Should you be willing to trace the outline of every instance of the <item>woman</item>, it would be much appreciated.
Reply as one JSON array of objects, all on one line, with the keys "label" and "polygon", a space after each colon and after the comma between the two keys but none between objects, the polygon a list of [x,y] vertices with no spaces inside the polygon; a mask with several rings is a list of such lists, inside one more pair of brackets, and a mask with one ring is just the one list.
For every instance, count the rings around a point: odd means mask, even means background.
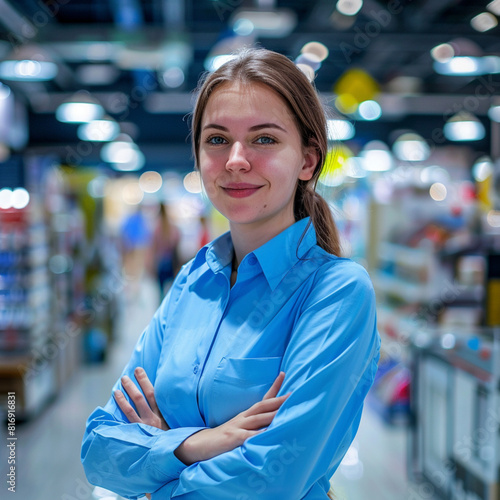
[{"label": "woman", "polygon": [[89,419],[82,447],[82,459],[89,481],[132,498],[148,492],[153,500],[176,498],[190,500],[327,499],[330,479],[353,439],[359,424],[363,401],[375,374],[379,348],[373,289],[364,269],[348,259],[341,259],[337,232],[326,202],[313,191],[327,153],[326,118],[313,86],[288,58],[267,50],[246,50],[207,77],[200,89],[192,120],[192,142],[196,161],[210,202],[229,220],[231,230],[200,250],[194,259],[185,265],[139,342],[107,406],[96,409]]}]

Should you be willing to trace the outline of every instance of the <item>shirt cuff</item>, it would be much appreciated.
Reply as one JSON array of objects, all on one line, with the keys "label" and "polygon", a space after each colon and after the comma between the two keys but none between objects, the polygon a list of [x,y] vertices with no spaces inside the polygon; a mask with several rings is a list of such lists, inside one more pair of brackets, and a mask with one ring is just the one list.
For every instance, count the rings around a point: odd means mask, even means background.
[{"label": "shirt cuff", "polygon": [[183,470],[188,466],[178,459],[174,453],[178,446],[191,435],[197,432],[205,429],[205,427],[180,427],[182,428],[170,429],[161,433],[153,446],[150,450],[149,457],[149,466],[160,472],[172,480],[177,479]]}]

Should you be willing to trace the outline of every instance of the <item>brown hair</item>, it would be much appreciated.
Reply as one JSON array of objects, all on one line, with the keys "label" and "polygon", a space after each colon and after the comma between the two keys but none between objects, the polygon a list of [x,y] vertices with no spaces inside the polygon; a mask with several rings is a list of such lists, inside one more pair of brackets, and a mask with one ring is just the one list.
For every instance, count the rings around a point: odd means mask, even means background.
[{"label": "brown hair", "polygon": [[294,214],[296,221],[309,216],[316,231],[318,245],[330,253],[340,257],[341,251],[338,231],[328,204],[315,190],[317,182],[325,162],[328,147],[326,117],[322,105],[314,88],[302,71],[288,58],[278,53],[264,49],[250,49],[246,48],[237,53],[235,58],[224,64],[200,82],[195,106],[191,121],[192,143],[196,167],[199,168],[199,153],[202,118],[210,96],[216,87],[224,83],[239,81],[243,83],[262,83],[274,90],[286,103],[296,123],[304,148],[314,147],[318,155],[318,161],[311,179],[307,181],[299,180],[294,201]]}]

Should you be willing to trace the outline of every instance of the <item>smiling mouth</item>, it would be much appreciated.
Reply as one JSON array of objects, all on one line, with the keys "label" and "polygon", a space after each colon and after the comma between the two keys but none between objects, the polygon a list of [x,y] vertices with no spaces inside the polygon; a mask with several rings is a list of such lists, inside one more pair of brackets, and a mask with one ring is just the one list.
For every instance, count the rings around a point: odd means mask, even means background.
[{"label": "smiling mouth", "polygon": [[241,187],[223,187],[224,192],[231,197],[236,198],[242,198],[250,196],[260,189],[263,186],[243,186]]}]

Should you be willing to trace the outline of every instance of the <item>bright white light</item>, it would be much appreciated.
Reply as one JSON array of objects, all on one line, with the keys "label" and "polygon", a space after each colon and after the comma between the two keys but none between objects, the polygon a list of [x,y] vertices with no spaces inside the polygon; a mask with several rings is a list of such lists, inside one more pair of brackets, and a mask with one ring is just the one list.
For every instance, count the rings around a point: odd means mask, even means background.
[{"label": "bright white light", "polygon": [[455,345],[456,341],[454,335],[450,333],[447,333],[442,336],[441,341],[441,345],[443,349],[452,349]]},{"label": "bright white light", "polygon": [[303,72],[310,82],[314,81],[315,76],[315,72],[313,68],[310,66],[306,64],[296,63],[297,68],[301,70]]},{"label": "bright white light", "polygon": [[500,0],[493,0],[493,1],[488,4],[487,4],[486,8],[494,14],[498,16],[500,16]]},{"label": "bright white light", "polygon": [[100,119],[104,113],[103,107],[98,104],[85,102],[68,102],[60,105],[56,111],[56,117],[60,122],[75,123],[82,123]]},{"label": "bright white light", "polygon": [[429,189],[429,193],[432,199],[436,201],[442,201],[446,199],[447,195],[447,189],[445,185],[441,183],[433,183]]},{"label": "bright white light", "polygon": [[329,51],[327,47],[323,44],[319,42],[311,41],[313,42],[306,43],[302,48],[300,53],[308,54],[312,54],[316,56],[317,60],[321,62],[325,60],[329,56]]},{"label": "bright white light", "polygon": [[455,57],[446,62],[435,62],[433,66],[436,72],[443,75],[471,76],[475,76],[487,74],[495,74],[500,72],[500,57],[496,56],[484,56],[480,57],[461,56]]},{"label": "bright white light", "polygon": [[101,150],[101,158],[102,160],[112,164],[113,168],[122,171],[132,171],[141,169],[145,163],[145,157],[136,144],[130,141],[116,141],[105,144]]},{"label": "bright white light", "polygon": [[454,57],[455,53],[453,46],[447,43],[438,45],[431,50],[431,55],[434,60],[441,63],[446,63],[450,61]]},{"label": "bright white light", "polygon": [[12,194],[12,198],[11,202],[13,208],[19,209],[23,209],[28,205],[30,200],[30,196],[27,190],[23,188],[15,188]]},{"label": "bright white light", "polygon": [[354,137],[355,133],[355,129],[353,124],[346,120],[342,120],[335,119],[327,121],[328,133],[328,140],[348,140]]},{"label": "bright white light", "polygon": [[480,140],[485,137],[485,129],[481,122],[475,120],[473,121],[450,121],[444,125],[444,133],[447,139],[451,141],[471,141]]},{"label": "bright white light", "polygon": [[189,173],[184,177],[183,182],[184,187],[188,192],[196,194],[202,192],[202,186],[201,179],[200,175],[198,171],[194,171]]},{"label": "bright white light", "polygon": [[488,213],[486,218],[487,222],[491,227],[500,228],[500,211],[490,210]]},{"label": "bright white light", "polygon": [[485,32],[497,26],[498,22],[495,16],[488,12],[483,12],[471,19],[470,23],[472,27],[476,30],[480,32]]},{"label": "bright white light", "polygon": [[103,146],[100,153],[102,160],[107,162],[112,163],[116,162],[118,158],[120,158],[123,150],[129,150],[134,147],[132,141],[115,141]]},{"label": "bright white light", "polygon": [[120,127],[116,121],[103,119],[104,120],[94,120],[88,123],[84,123],[80,125],[77,131],[78,137],[82,140],[97,142],[105,142],[110,141],[117,137],[120,131]]},{"label": "bright white light", "polygon": [[290,9],[275,9],[269,10],[253,9],[237,11],[230,22],[233,29],[240,20],[245,20],[251,23],[254,27],[252,34],[259,36],[277,38],[282,38],[288,36],[294,29],[297,23],[297,15]]},{"label": "bright white light", "polygon": [[488,115],[491,120],[496,122],[500,122],[500,106],[491,106],[488,111]]},{"label": "bright white light", "polygon": [[490,176],[493,174],[493,165],[491,159],[488,157],[480,157],[475,163],[472,168],[472,172],[474,179],[478,182],[482,182],[486,180]]},{"label": "bright white light", "polygon": [[10,96],[11,92],[10,88],[8,86],[1,83],[0,84],[0,100],[2,100],[6,99]]},{"label": "bright white light", "polygon": [[162,187],[163,181],[161,176],[158,172],[154,171],[147,171],[142,174],[139,179],[139,185],[142,190],[147,193],[154,193],[158,191]]},{"label": "bright white light", "polygon": [[12,203],[13,193],[11,189],[5,188],[0,190],[0,209],[8,209],[12,207]]},{"label": "bright white light", "polygon": [[184,83],[185,77],[183,70],[179,67],[175,66],[164,71],[162,75],[163,81],[166,86],[170,88],[178,88]]},{"label": "bright white light", "polygon": [[338,168],[332,171],[327,171],[325,175],[322,175],[319,179],[320,183],[329,187],[333,187],[342,185],[346,177],[344,170],[340,168]]},{"label": "bright white light", "polygon": [[422,183],[427,185],[431,184],[435,182],[446,182],[450,180],[450,176],[448,172],[444,168],[437,166],[433,165],[425,168],[421,171],[420,175],[420,179]]},{"label": "bright white light", "polygon": [[423,138],[417,134],[411,133],[407,133],[402,135],[394,142],[393,149],[394,153],[400,160],[405,161],[417,162],[426,160],[430,154],[430,148]]},{"label": "bright white light", "polygon": [[122,193],[122,198],[124,202],[130,205],[136,205],[142,202],[144,197],[144,193],[139,186],[138,182],[130,182],[124,186]]},{"label": "bright white light", "polygon": [[359,115],[363,120],[372,121],[379,119],[382,115],[382,111],[381,107],[377,101],[371,100],[368,100],[361,102],[357,110]]},{"label": "bright white light", "polygon": [[338,0],[336,8],[341,14],[348,16],[353,16],[357,14],[363,5],[363,0]]},{"label": "bright white light", "polygon": [[386,144],[381,141],[374,140],[366,144],[361,154],[363,164],[363,168],[367,171],[385,171],[390,170],[393,166],[393,158]]},{"label": "bright white light", "polygon": [[227,54],[225,55],[219,55],[212,57],[207,58],[205,62],[205,69],[208,71],[212,72],[216,70],[221,66],[227,62],[235,58],[237,56],[233,55],[229,55]]},{"label": "bright white light", "polygon": [[233,28],[234,32],[240,36],[248,36],[254,31],[255,27],[251,20],[244,18],[240,18],[234,23]]},{"label": "bright white light", "polygon": [[10,60],[0,62],[0,78],[16,81],[45,81],[52,80],[57,74],[58,70],[57,65],[51,62],[44,61],[24,60],[20,61]]}]

